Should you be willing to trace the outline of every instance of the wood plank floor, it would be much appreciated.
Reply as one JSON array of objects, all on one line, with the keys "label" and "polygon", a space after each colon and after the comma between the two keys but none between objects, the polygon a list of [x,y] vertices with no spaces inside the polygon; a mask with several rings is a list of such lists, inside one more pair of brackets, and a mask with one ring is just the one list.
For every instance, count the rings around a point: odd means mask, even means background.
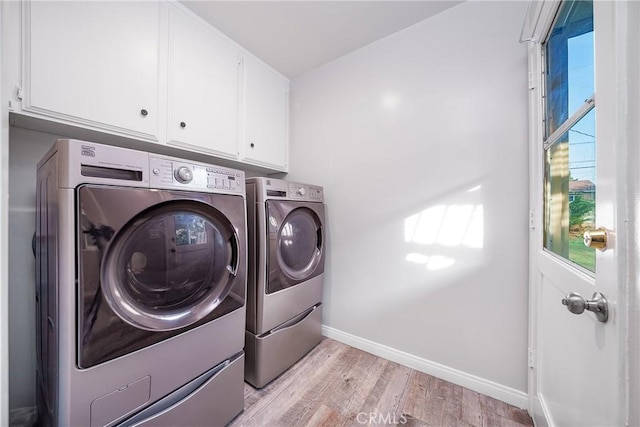
[{"label": "wood plank floor", "polygon": [[441,427],[445,426],[468,427],[511,427],[534,426],[526,411],[459,386],[381,358],[325,337],[316,348],[286,372],[265,387],[258,390],[245,383],[245,410],[231,422],[230,427],[256,426],[261,427],[394,425]]}]

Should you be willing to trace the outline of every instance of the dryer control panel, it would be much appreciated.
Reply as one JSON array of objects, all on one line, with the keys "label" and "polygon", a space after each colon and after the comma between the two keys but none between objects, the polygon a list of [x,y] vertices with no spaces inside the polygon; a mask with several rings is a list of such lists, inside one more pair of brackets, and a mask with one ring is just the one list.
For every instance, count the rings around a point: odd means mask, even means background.
[{"label": "dryer control panel", "polygon": [[174,188],[216,192],[228,192],[241,194],[245,192],[244,172],[232,169],[163,156],[149,155],[150,167],[150,186],[158,188]]},{"label": "dryer control panel", "polygon": [[261,202],[272,199],[277,200],[289,200],[313,202],[324,202],[324,192],[323,187],[273,178],[260,177],[256,178],[249,178],[248,182],[257,184],[257,200]]},{"label": "dryer control panel", "polygon": [[321,202],[324,200],[323,195],[323,188],[318,186],[289,182],[288,185],[288,198],[294,200],[304,200],[317,201]]}]

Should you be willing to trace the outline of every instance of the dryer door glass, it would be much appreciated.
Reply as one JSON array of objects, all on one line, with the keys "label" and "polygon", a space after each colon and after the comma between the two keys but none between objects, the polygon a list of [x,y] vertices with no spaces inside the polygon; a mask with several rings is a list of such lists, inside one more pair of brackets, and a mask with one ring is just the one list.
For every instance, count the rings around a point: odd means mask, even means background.
[{"label": "dryer door glass", "polygon": [[282,266],[292,277],[301,278],[305,277],[313,266],[315,260],[319,259],[321,243],[321,235],[319,225],[312,212],[305,209],[296,209],[286,218],[280,230],[278,237],[278,253]]},{"label": "dryer door glass", "polygon": [[[269,269],[269,279],[266,293],[272,293],[297,284],[312,277],[322,271],[319,267],[323,260],[323,231],[320,218],[313,210],[306,207],[297,207],[285,214],[276,205],[270,205],[269,212],[271,256],[276,256]],[[278,274],[271,267],[277,265]]]},{"label": "dryer door glass", "polygon": [[196,202],[169,202],[143,213],[130,222],[115,238],[105,257],[101,273],[105,297],[110,306],[122,319],[136,327],[149,330],[172,330],[187,326],[200,320],[213,310],[229,293],[238,265],[238,238],[233,227],[223,215],[212,207]]}]

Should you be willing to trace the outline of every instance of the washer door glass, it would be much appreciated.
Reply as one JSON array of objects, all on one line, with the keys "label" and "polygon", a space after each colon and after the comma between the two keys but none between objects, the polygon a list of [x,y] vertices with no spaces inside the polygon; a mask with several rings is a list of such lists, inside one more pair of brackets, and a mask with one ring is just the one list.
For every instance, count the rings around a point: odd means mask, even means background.
[{"label": "washer door glass", "polygon": [[101,272],[103,293],[110,306],[122,319],[136,327],[149,330],[173,330],[187,326],[203,318],[218,306],[230,291],[238,266],[238,238],[232,225],[219,211],[203,203],[182,201],[167,203],[143,213],[126,225],[114,239],[105,256]]},{"label": "washer door glass", "polygon": [[277,239],[277,246],[278,262],[280,266],[287,275],[294,279],[305,279],[315,269],[321,258],[322,235],[320,222],[315,213],[309,209],[305,208],[299,208],[292,211],[285,219],[280,228]]}]

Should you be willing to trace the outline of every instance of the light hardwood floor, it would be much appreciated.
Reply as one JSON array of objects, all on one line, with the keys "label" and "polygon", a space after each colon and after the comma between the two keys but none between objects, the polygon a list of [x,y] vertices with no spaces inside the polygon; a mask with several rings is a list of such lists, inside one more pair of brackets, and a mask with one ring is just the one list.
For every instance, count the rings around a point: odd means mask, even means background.
[{"label": "light hardwood floor", "polygon": [[258,390],[245,383],[245,410],[231,422],[230,427],[252,426],[266,427],[394,425],[405,426],[513,427],[532,426],[532,421],[526,411],[445,381],[373,355],[325,337],[319,345],[285,373],[263,388]]}]

